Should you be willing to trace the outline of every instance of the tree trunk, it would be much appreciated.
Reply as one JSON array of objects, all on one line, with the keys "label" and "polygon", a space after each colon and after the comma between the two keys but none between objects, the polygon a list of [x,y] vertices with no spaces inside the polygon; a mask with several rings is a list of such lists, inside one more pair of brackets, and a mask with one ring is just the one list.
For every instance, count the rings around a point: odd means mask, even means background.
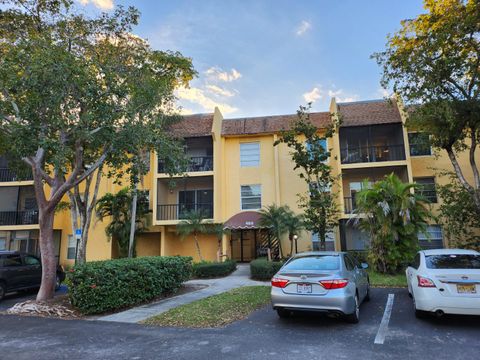
[{"label": "tree trunk", "polygon": [[197,253],[201,262],[203,261],[203,259],[201,253],[200,247],[198,242],[197,235],[198,234],[194,233],[194,239],[196,247]]},{"label": "tree trunk", "polygon": [[39,220],[40,232],[39,237],[41,257],[42,267],[42,274],[41,285],[36,300],[39,301],[44,301],[53,298],[55,290],[56,270],[56,261],[53,237],[53,232],[54,210],[49,211],[45,211],[45,209],[39,208]]},{"label": "tree trunk", "polygon": [[135,187],[132,201],[130,229],[129,241],[128,252],[128,257],[131,258],[133,257],[134,248],[134,244],[136,225],[136,217],[137,203],[138,193],[137,195],[138,187],[138,183],[135,183]]},{"label": "tree trunk", "polygon": [[291,245],[290,248],[290,256],[294,255],[293,254],[293,237],[290,233],[289,235],[290,245]]}]

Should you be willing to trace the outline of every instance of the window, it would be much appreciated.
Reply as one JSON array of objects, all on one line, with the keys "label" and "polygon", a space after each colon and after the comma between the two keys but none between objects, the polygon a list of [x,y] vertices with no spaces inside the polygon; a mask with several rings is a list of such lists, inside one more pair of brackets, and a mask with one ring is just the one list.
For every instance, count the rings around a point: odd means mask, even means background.
[{"label": "window", "polygon": [[417,269],[420,267],[420,255],[421,254],[417,253],[414,259],[413,266],[416,270]]},{"label": "window", "polygon": [[425,257],[426,261],[426,267],[430,269],[480,269],[480,255],[470,254],[449,254],[447,255],[430,255]]},{"label": "window", "polygon": [[419,186],[419,194],[426,198],[429,202],[435,203],[437,202],[437,198],[435,184],[435,178],[433,177],[427,177],[423,178],[414,178],[414,182],[416,182]]},{"label": "window", "polygon": [[[326,154],[328,151],[327,139],[319,139],[317,142],[317,146],[309,142],[306,143],[306,148],[309,153],[312,159],[315,151],[318,151],[319,153],[318,155],[325,156],[325,158],[324,162],[328,161],[328,156],[327,158]],[[319,147],[323,149],[323,151],[320,155]]]},{"label": "window", "polygon": [[[326,233],[325,240],[325,250],[328,251],[334,251],[335,249],[335,235],[333,231],[331,231]],[[312,250],[315,251],[320,251],[320,243],[319,239],[318,234],[314,233],[312,233]]]},{"label": "window", "polygon": [[40,265],[40,260],[32,256],[25,256],[24,259],[26,265],[31,265],[36,266]]},{"label": "window", "polygon": [[261,185],[241,185],[241,210],[253,210],[262,208],[261,202]]},{"label": "window", "polygon": [[7,235],[8,235],[6,231],[0,231],[0,250],[7,250]]},{"label": "window", "polygon": [[314,256],[307,256],[295,258],[288,262],[282,269],[290,271],[295,270],[339,270],[339,256],[335,255],[316,255]]},{"label": "window", "polygon": [[240,143],[240,159],[241,167],[258,167],[260,163],[260,142],[251,142],[249,143]]},{"label": "window", "polygon": [[20,255],[7,255],[4,259],[3,266],[7,267],[22,266],[22,261]]},{"label": "window", "polygon": [[350,271],[352,271],[354,269],[354,265],[352,261],[349,257],[345,255],[344,258],[345,265],[347,270]]},{"label": "window", "polygon": [[430,138],[428,134],[420,132],[414,133],[409,133],[408,136],[410,148],[410,156],[426,156],[431,155],[431,147]]},{"label": "window", "polygon": [[77,245],[77,239],[72,235],[68,235],[68,244],[67,255],[67,259],[75,259],[76,255]]},{"label": "window", "polygon": [[421,232],[418,235],[419,244],[422,249],[428,249],[443,248],[443,236],[441,227],[438,225],[429,225],[426,230],[426,234]]}]

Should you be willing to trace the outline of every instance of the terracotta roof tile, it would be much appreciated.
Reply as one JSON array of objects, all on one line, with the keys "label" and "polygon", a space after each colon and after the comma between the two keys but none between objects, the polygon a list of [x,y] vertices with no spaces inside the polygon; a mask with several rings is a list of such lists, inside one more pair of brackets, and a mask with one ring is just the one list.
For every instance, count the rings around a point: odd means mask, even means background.
[{"label": "terracotta roof tile", "polygon": [[[242,135],[246,135],[268,133],[275,133],[288,129],[291,122],[297,120],[297,114],[291,115],[282,115],[231,119],[225,119],[222,124],[222,136]],[[329,112],[319,112],[315,113],[310,113],[310,121],[318,128],[326,128],[331,121]]]},{"label": "terracotta roof tile", "polygon": [[208,114],[197,114],[184,116],[183,119],[175,123],[170,126],[170,131],[173,136],[184,138],[187,137],[198,137],[209,136],[211,135],[213,120],[213,113]]},{"label": "terracotta roof tile", "polygon": [[373,100],[371,101],[364,101],[348,103],[339,103],[337,104],[342,120],[342,126],[359,126],[381,124],[398,123],[402,121],[397,105],[394,101],[390,102],[385,100]]}]

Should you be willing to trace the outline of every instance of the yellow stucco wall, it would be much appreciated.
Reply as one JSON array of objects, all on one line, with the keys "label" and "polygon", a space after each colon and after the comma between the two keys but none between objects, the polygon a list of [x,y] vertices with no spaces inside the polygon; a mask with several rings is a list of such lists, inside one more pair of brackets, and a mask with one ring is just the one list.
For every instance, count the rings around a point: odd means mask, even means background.
[{"label": "yellow stucco wall", "polygon": [[[137,241],[137,256],[160,255],[184,255],[193,256],[195,261],[199,261],[192,236],[183,240],[175,233],[175,225],[178,221],[156,221],[156,204],[174,204],[178,203],[178,191],[185,188],[192,189],[214,189],[214,222],[224,222],[241,211],[240,185],[261,185],[262,194],[262,206],[267,206],[272,204],[287,205],[296,212],[300,213],[297,194],[307,192],[307,186],[294,170],[288,147],[284,144],[273,146],[279,134],[263,134],[247,136],[233,136],[225,137],[221,135],[222,115],[216,108],[214,115],[212,130],[212,137],[214,152],[214,170],[200,177],[193,172],[185,183],[181,178],[176,178],[176,187],[168,189],[166,176],[157,173],[156,155],[151,155],[151,172],[145,176],[140,187],[150,191],[150,205],[152,209],[153,224],[150,233],[140,235]],[[437,176],[439,171],[453,170],[446,153],[441,152],[434,156],[409,157],[407,130],[403,129],[406,151],[406,160],[399,162],[371,163],[342,165],[340,161],[340,149],[338,133],[328,140],[328,147],[333,152],[329,163],[332,167],[333,174],[340,177],[338,183],[332,190],[338,197],[340,209],[343,209],[343,196],[349,196],[349,181],[359,181],[368,176],[377,177],[391,172],[393,165],[401,166],[406,181],[419,177],[435,176],[437,184],[445,184],[450,180],[446,177]],[[94,213],[92,221],[87,249],[87,261],[108,259],[115,255],[114,243],[105,235],[105,227],[110,220],[97,221]],[[65,211],[56,214],[54,228],[62,231],[60,258],[62,264],[72,264],[73,260],[67,260],[68,237],[72,232],[69,212]],[[240,146],[241,142],[260,142],[260,163],[258,167],[240,167]],[[201,235],[199,239],[202,253],[206,260],[215,260],[217,255],[217,239],[212,235]],[[104,177],[101,182],[99,198],[108,192],[116,192],[123,187]],[[298,247],[300,251],[310,250],[312,246],[310,232],[299,234]],[[473,175],[469,169],[467,154],[463,153],[459,160],[468,180],[472,181]],[[222,245],[224,254],[230,256],[229,236],[225,236]],[[12,227],[0,226],[0,230],[18,230],[32,228],[32,226]],[[281,242],[286,254],[290,251],[290,241],[285,237]],[[336,248],[340,249],[339,232],[337,228],[336,233]],[[31,185],[33,182],[20,182],[12,184],[17,186]],[[335,114],[336,104],[332,101],[330,111]],[[11,183],[0,183],[0,186],[13,186]],[[480,163],[480,152],[477,151],[477,162]]]}]

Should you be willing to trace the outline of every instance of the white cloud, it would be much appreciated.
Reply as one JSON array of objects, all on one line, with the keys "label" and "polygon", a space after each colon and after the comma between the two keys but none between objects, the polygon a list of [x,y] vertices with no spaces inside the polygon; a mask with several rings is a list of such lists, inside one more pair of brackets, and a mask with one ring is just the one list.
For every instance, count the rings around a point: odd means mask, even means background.
[{"label": "white cloud", "polygon": [[351,102],[358,101],[359,99],[359,95],[355,94],[351,95],[344,95],[344,91],[342,89],[334,90],[330,89],[329,91],[328,89],[328,96],[331,98],[336,98],[336,102],[339,103]]},{"label": "white cloud", "polygon": [[223,88],[216,85],[206,85],[205,88],[210,92],[216,95],[226,97],[231,97],[235,96],[235,93],[226,89]]},{"label": "white cloud", "polygon": [[230,72],[228,71],[223,71],[221,68],[217,67],[210,67],[205,73],[207,76],[216,80],[226,82],[231,82],[237,80],[243,76],[240,72],[233,68]]},{"label": "white cloud", "polygon": [[225,114],[232,113],[238,110],[238,109],[228,104],[216,102],[215,100],[205,94],[204,90],[194,87],[188,88],[181,88],[176,91],[176,94],[180,99],[188,101],[194,104],[200,105],[204,110],[208,112],[212,112],[216,106],[219,108],[221,112]]},{"label": "white cloud", "polygon": [[77,0],[84,6],[90,4],[88,3],[92,3],[94,6],[103,10],[110,10],[114,8],[114,5],[113,0]]},{"label": "white cloud", "polygon": [[321,88],[315,87],[310,91],[303,94],[303,96],[304,100],[308,103],[312,102],[312,103],[323,97],[323,96],[320,89]]},{"label": "white cloud", "polygon": [[310,30],[312,26],[311,23],[305,20],[304,19],[296,29],[295,32],[297,36],[301,36],[305,34],[306,32]]}]

